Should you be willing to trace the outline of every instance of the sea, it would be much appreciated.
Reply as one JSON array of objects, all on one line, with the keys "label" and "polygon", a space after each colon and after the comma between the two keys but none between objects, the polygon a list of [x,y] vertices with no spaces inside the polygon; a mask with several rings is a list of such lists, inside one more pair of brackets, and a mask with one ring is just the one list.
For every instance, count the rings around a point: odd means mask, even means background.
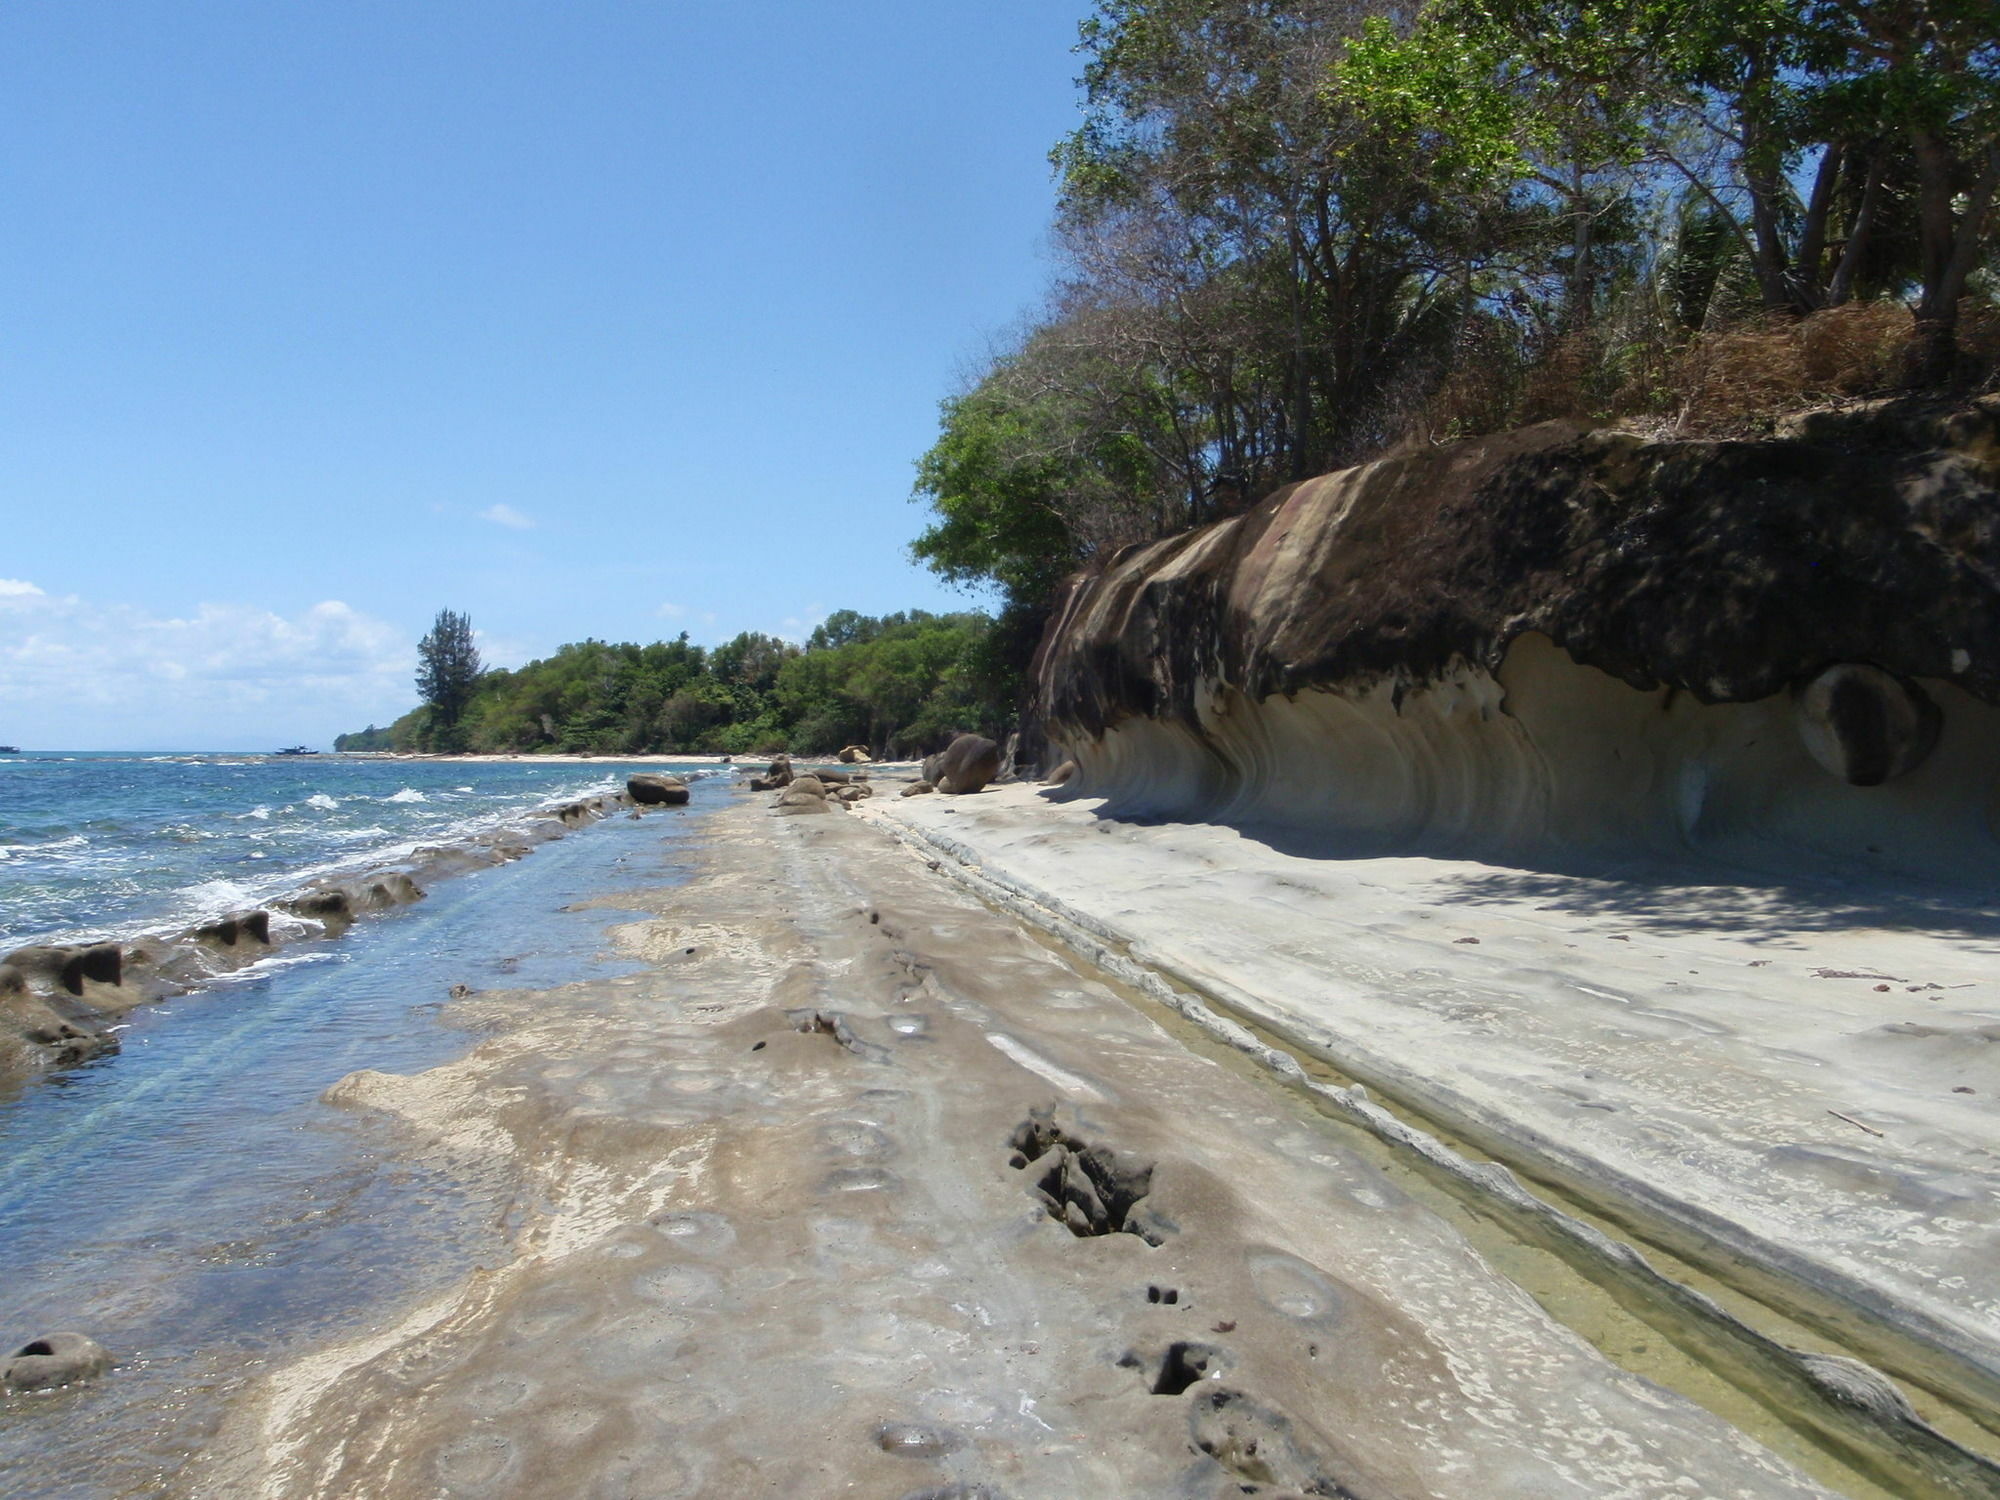
[{"label": "sea", "polygon": [[[0,754],[0,950],[33,942],[94,940],[174,927],[267,901],[314,878],[393,863],[418,846],[448,843],[518,819],[539,806],[621,787],[628,767],[608,762],[455,762],[390,760],[361,756],[256,756],[236,754]],[[715,766],[679,767],[683,774],[713,776]]]},{"label": "sea", "polygon": [[[633,970],[606,930],[632,918],[620,896],[685,880],[708,813],[733,795],[715,766],[651,766],[691,777],[691,805],[587,824],[513,862],[434,882],[422,901],[365,918],[340,937],[288,944],[260,963],[118,1017],[120,1051],[0,1092],[0,1356],[51,1331],[84,1331],[111,1349],[118,1365],[93,1384],[0,1400],[0,1494],[15,1500],[89,1500],[186,1494],[230,1404],[264,1368],[325,1343],[379,1327],[503,1254],[510,1207],[491,1186],[414,1164],[390,1122],[325,1103],[324,1090],[358,1068],[413,1074],[451,1060],[478,1040],[451,1016],[451,989],[546,989]],[[362,757],[50,753],[0,757],[0,948],[166,930],[279,895],[317,877],[393,864],[419,846],[449,843],[624,782],[626,764],[392,761]]]}]

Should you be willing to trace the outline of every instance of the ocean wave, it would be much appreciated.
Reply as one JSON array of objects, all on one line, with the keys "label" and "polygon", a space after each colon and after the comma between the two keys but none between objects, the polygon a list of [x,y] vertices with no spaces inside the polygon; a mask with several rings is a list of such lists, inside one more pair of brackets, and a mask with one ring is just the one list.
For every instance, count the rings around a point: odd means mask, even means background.
[{"label": "ocean wave", "polygon": [[214,878],[185,888],[182,893],[183,898],[192,902],[199,910],[220,912],[251,905],[251,888],[223,878]]},{"label": "ocean wave", "polygon": [[340,805],[338,799],[323,793],[315,793],[305,799],[304,805],[325,811],[334,810]]},{"label": "ocean wave", "polygon": [[303,952],[279,952],[238,969],[217,974],[207,979],[207,985],[218,987],[254,982],[276,971],[300,965],[349,962],[351,955],[334,949],[320,948]]},{"label": "ocean wave", "polygon": [[[336,826],[346,818],[226,815],[224,820],[249,821],[248,829],[204,828],[191,822],[156,827],[153,835],[184,844],[214,840],[241,841],[245,860],[260,845],[271,852],[232,878],[216,877],[169,889],[133,876],[153,867],[154,853],[113,840],[101,849],[82,836],[0,846],[0,858],[25,874],[45,859],[68,873],[101,870],[93,889],[118,904],[146,898],[154,909],[123,919],[80,921],[79,895],[75,890],[50,891],[53,903],[42,922],[39,902],[9,913],[23,921],[5,923],[7,943],[116,941],[161,934],[251,907],[266,906],[319,879],[345,877],[411,860],[419,848],[460,843],[529,821],[537,811],[623,788],[623,779],[598,772],[554,783],[474,792],[477,808],[460,808],[450,793],[437,788],[430,797],[407,785],[387,797],[344,790],[338,799],[321,792],[277,811],[298,811],[308,804],[325,813],[320,797],[350,817],[369,807],[378,819],[350,829]],[[689,770],[689,779],[715,772]]]},{"label": "ocean wave", "polygon": [[372,825],[360,828],[328,831],[323,835],[327,839],[340,842],[350,842],[370,838],[388,838],[392,836],[390,829],[377,825]]},{"label": "ocean wave", "polygon": [[44,855],[87,847],[90,841],[82,835],[71,835],[66,837],[40,843],[0,844],[0,861],[25,856]]}]

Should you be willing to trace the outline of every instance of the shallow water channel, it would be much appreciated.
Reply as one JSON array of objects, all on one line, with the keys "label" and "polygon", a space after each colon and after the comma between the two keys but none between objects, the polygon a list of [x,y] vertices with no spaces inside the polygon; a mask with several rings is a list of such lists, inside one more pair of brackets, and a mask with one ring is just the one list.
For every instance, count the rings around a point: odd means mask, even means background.
[{"label": "shallow water channel", "polygon": [[34,1083],[0,1105],[0,1339],[9,1349],[48,1331],[75,1329],[100,1339],[120,1364],[95,1386],[0,1400],[0,1491],[12,1500],[175,1494],[178,1472],[213,1432],[228,1397],[264,1368],[313,1343],[365,1331],[501,1251],[499,1208],[478,1187],[403,1161],[386,1123],[320,1103],[323,1090],[357,1068],[413,1073],[456,1057],[477,1040],[440,1017],[451,986],[539,989],[631,968],[603,953],[614,910],[568,910],[573,904],[682,878],[678,854],[727,783],[697,783],[689,815],[613,816],[507,865],[436,884],[423,902],[358,926],[342,940],[301,946],[237,982],[132,1011],[120,1054]]}]

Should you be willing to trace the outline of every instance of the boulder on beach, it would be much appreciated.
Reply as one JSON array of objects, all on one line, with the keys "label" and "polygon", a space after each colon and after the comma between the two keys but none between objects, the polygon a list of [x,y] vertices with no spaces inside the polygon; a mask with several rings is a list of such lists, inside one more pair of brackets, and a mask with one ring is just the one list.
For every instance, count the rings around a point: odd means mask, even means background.
[{"label": "boulder on beach", "polygon": [[189,936],[200,942],[225,948],[234,948],[245,945],[261,947],[270,945],[269,912],[262,910],[252,910],[228,915],[190,929]]},{"label": "boulder on beach", "polygon": [[320,923],[326,935],[337,936],[351,926],[356,917],[353,901],[345,890],[330,887],[305,891],[280,903],[282,908],[296,916]]},{"label": "boulder on beach", "polygon": [[923,768],[923,777],[942,793],[953,795],[976,793],[993,781],[999,774],[1001,761],[999,746],[992,740],[977,735],[963,734],[956,737],[946,749],[926,759]]},{"label": "boulder on beach", "polygon": [[635,773],[627,778],[627,791],[634,802],[640,805],[685,805],[689,800],[689,790],[685,782],[674,776],[655,773]]},{"label": "boulder on beach", "polygon": [[579,828],[599,820],[608,815],[612,805],[624,805],[626,798],[592,797],[545,810],[543,815],[558,820],[567,828]]},{"label": "boulder on beach", "polygon": [[933,783],[927,780],[919,780],[904,788],[899,795],[904,798],[935,793],[936,789]]},{"label": "boulder on beach", "polygon": [[767,787],[773,789],[786,787],[795,777],[790,756],[781,754],[774,758],[767,769],[763,778]]},{"label": "boulder on beach", "polygon": [[774,809],[778,814],[815,814],[827,812],[831,810],[824,788],[814,777],[797,778],[792,784],[781,791]]},{"label": "boulder on beach", "polygon": [[123,954],[117,944],[88,945],[35,945],[18,949],[7,955],[5,962],[25,978],[30,987],[82,996],[88,983],[118,986],[122,978]]},{"label": "boulder on beach", "polygon": [[14,1065],[30,1068],[66,1068],[119,1049],[116,1037],[102,1028],[100,1014],[87,1004],[68,996],[36,995],[21,972],[10,965],[0,963],[0,1072]]},{"label": "boulder on beach", "polygon": [[330,881],[284,903],[287,909],[298,915],[308,916],[327,924],[329,932],[337,931],[362,911],[381,910],[422,900],[425,892],[409,875],[399,870],[381,870],[337,882]]},{"label": "boulder on beach", "polygon": [[866,747],[859,745],[849,745],[840,750],[837,755],[837,759],[844,764],[868,764],[874,759]]},{"label": "boulder on beach", "polygon": [[0,1370],[0,1393],[22,1393],[75,1384],[94,1378],[109,1369],[113,1362],[109,1351],[88,1336],[72,1332],[56,1332],[34,1340],[14,1351]]},{"label": "boulder on beach", "polygon": [[1076,775],[1078,768],[1075,759],[1065,759],[1051,770],[1045,779],[1047,785],[1064,785]]}]

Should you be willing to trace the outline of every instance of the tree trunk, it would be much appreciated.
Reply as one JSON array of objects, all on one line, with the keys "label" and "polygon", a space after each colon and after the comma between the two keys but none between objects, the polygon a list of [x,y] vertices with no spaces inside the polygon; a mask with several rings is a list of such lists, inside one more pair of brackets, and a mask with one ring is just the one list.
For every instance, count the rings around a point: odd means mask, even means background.
[{"label": "tree trunk", "polygon": [[1843,306],[1850,298],[1862,255],[1874,223],[1883,189],[1883,178],[1887,147],[1878,147],[1870,163],[1869,174],[1840,258],[1828,283],[1825,305],[1831,307]]},{"label": "tree trunk", "polygon": [[[1750,199],[1753,267],[1765,308],[1770,311],[1793,310],[1788,263],[1779,217],[1779,202],[1784,188],[1781,144],[1771,138],[1754,105],[1744,110],[1741,170]],[[1746,86],[1746,96],[1754,97],[1761,92],[1766,69],[1762,59],[1755,59]]]},{"label": "tree trunk", "polygon": [[1964,209],[1953,211],[1948,154],[1940,141],[1926,131],[1917,137],[1923,196],[1922,215],[1924,285],[1917,312],[1912,376],[1920,384],[1942,384],[1952,379],[1958,360],[1957,338],[1958,306],[1980,255],[1985,224],[2000,184],[2000,141],[1989,145],[1980,177],[1964,195]]},{"label": "tree trunk", "polygon": [[1846,148],[1836,141],[1825,148],[1815,174],[1793,275],[1795,298],[1802,307],[1809,309],[1825,305],[1826,297],[1822,271],[1827,239],[1827,226],[1834,192],[1846,161]]},{"label": "tree trunk", "polygon": [[1572,261],[1564,320],[1566,332],[1577,332],[1589,326],[1594,314],[1591,262],[1594,217],[1584,183],[1584,172],[1580,163],[1573,163],[1570,197],[1574,222],[1572,240]]},{"label": "tree trunk", "polygon": [[1293,414],[1290,477],[1296,480],[1309,477],[1313,429],[1310,380],[1305,347],[1302,279],[1304,274],[1302,244],[1295,213],[1288,207],[1286,211],[1286,227],[1290,260],[1288,269],[1287,290],[1292,337],[1291,372]]}]

